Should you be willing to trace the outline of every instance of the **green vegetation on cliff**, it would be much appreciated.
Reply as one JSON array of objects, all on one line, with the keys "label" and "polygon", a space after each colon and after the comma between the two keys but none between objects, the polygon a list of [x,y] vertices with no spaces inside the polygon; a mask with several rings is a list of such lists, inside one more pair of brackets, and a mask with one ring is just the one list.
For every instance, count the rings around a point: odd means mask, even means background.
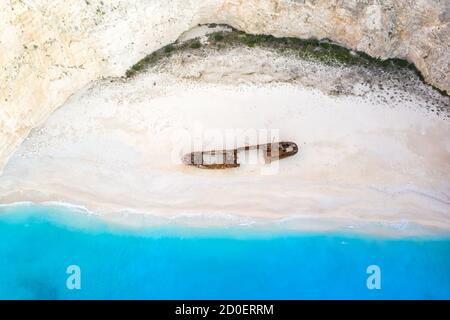
[{"label": "green vegetation on cliff", "polygon": [[[203,45],[198,38],[182,42],[177,42],[164,47],[150,54],[131,67],[126,73],[126,77],[131,77],[164,58],[170,57],[174,53],[185,50],[198,50],[204,48],[220,50],[239,46],[258,47],[278,50],[283,53],[293,54],[302,59],[320,62],[327,65],[341,65],[346,66],[355,65],[385,69],[398,69],[407,68],[412,70],[422,79],[420,72],[416,69],[414,65],[405,60],[399,59],[388,59],[384,60],[372,57],[364,53],[353,51],[333,43],[327,40],[303,39],[288,37],[279,38],[269,35],[258,35],[248,34],[229,27],[232,31],[221,31],[212,33],[206,36],[208,41]],[[446,93],[437,89],[442,95],[447,95]]]}]

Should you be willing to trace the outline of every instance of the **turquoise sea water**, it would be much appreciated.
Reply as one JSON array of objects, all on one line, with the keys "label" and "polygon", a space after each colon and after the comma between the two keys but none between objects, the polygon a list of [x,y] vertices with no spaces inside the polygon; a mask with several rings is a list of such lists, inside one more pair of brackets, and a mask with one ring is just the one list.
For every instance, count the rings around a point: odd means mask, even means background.
[{"label": "turquoise sea water", "polygon": [[[104,223],[94,217],[64,208],[33,206],[0,207],[0,299],[104,299],[317,299],[354,299],[450,299],[450,238],[428,238],[388,239],[337,234],[314,234],[270,233],[249,228],[221,229],[195,229],[171,226],[135,230],[123,228]],[[81,290],[69,290],[66,286],[68,265],[78,265],[81,271]],[[368,265],[378,265],[381,270],[381,289],[369,290],[365,282],[369,276],[366,272]]]}]

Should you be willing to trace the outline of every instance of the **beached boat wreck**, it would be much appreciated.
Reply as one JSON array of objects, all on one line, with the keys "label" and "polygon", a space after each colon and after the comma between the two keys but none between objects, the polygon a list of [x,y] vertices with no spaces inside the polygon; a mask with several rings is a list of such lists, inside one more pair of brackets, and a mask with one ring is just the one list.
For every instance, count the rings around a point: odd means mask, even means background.
[{"label": "beached boat wreck", "polygon": [[183,158],[183,164],[190,165],[200,168],[211,169],[222,169],[239,167],[240,166],[238,154],[243,151],[258,150],[262,150],[264,157],[266,163],[292,156],[298,152],[298,147],[296,143],[292,142],[279,142],[275,143],[259,144],[257,145],[247,146],[234,149],[224,150],[199,151],[186,154]]}]

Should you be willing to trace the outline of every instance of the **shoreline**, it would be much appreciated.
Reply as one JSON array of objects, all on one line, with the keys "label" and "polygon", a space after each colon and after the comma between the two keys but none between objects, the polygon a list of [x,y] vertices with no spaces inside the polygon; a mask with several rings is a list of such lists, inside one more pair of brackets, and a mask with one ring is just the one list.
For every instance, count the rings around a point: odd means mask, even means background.
[{"label": "shoreline", "polygon": [[[50,218],[59,225],[90,232],[100,226],[103,230],[106,226],[108,231],[124,233],[140,236],[148,236],[162,234],[202,236],[229,236],[241,238],[267,238],[282,236],[335,236],[395,240],[445,240],[450,239],[448,230],[423,226],[418,224],[395,221],[383,223],[379,221],[356,221],[348,219],[315,218],[293,215],[271,220],[263,219],[249,221],[247,217],[241,217],[229,214],[211,216],[203,213],[165,217],[125,208],[117,212],[101,213],[93,211],[81,205],[55,201],[37,203],[30,201],[23,201],[14,203],[0,204],[0,221],[6,213],[11,219],[19,218],[24,212],[10,212],[16,209],[31,209],[26,215],[34,215],[33,210],[45,211],[45,215],[39,215],[40,218],[46,219]],[[245,223],[235,222],[241,219],[248,221]],[[202,218],[199,220],[192,221],[193,217]],[[85,218],[95,218],[88,222]],[[301,225],[305,221],[311,223]],[[75,216],[80,219],[70,219]],[[290,223],[297,222],[295,226]]]},{"label": "shoreline", "polygon": [[[22,298],[94,299],[103,298],[191,298],[195,293],[197,298],[239,298],[236,294],[237,286],[247,292],[240,297],[269,298],[315,298],[319,283],[324,296],[331,298],[339,298],[343,287],[360,294],[360,287],[366,283],[366,272],[368,265],[379,265],[384,271],[384,283],[396,285],[386,285],[382,292],[386,298],[392,297],[415,298],[419,296],[439,298],[450,295],[447,286],[450,237],[385,237],[333,232],[321,233],[268,232],[253,228],[189,228],[172,226],[159,228],[131,229],[104,223],[95,218],[58,210],[19,210],[6,217],[0,215],[0,237],[4,245],[0,248],[0,255],[6,257],[1,269],[2,277],[11,279],[0,291],[0,296]],[[61,278],[53,275],[63,274],[67,267],[75,264],[81,268],[84,276],[85,289],[75,293],[61,285]],[[17,273],[21,270],[29,270],[31,264],[41,273]],[[30,279],[41,279],[38,289]],[[119,286],[125,290],[111,290],[111,280],[115,284],[114,289]],[[311,290],[305,288],[305,283],[310,284]],[[42,290],[49,288],[62,288],[58,290]],[[242,276],[242,280],[237,281],[236,276]],[[261,290],[261,283],[265,284],[265,289]],[[370,291],[365,291],[369,296],[374,294]],[[411,272],[415,279],[411,283]],[[224,287],[229,294],[224,295]],[[308,281],[312,276],[315,281]]]}]

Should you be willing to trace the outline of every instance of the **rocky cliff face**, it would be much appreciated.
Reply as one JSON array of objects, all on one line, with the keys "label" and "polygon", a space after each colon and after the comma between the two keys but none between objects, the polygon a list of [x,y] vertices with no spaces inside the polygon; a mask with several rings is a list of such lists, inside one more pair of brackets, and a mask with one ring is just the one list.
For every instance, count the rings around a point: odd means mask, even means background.
[{"label": "rocky cliff face", "polygon": [[441,89],[450,92],[450,4],[448,0],[382,0],[202,0],[67,0],[63,1],[45,0],[15,0],[0,3],[0,171],[10,155],[33,127],[42,123],[54,109],[61,105],[67,98],[92,80],[109,76],[122,76],[128,67],[147,54],[176,40],[180,34],[198,24],[209,23],[224,23],[247,32],[306,38],[328,39],[349,48],[365,52],[373,56],[384,58],[404,58],[414,63],[428,82]]}]

